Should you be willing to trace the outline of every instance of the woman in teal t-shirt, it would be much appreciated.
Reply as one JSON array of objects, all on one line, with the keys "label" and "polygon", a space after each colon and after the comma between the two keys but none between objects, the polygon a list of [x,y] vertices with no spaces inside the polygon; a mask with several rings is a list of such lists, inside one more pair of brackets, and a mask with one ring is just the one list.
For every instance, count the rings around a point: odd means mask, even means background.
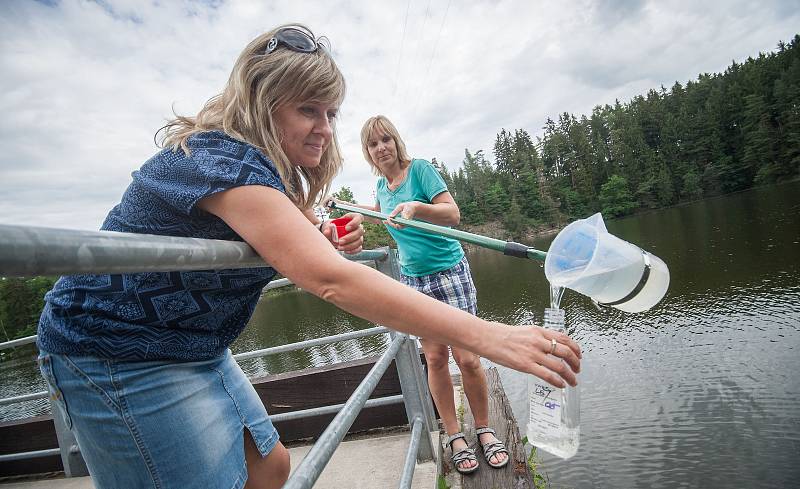
[{"label": "woman in teal t-shirt", "polygon": [[[362,148],[365,158],[379,177],[376,192],[376,205],[363,207],[408,219],[419,219],[439,225],[454,226],[460,222],[459,209],[435,167],[429,161],[409,158],[403,141],[394,125],[384,116],[378,115],[367,120],[361,131]],[[488,426],[488,394],[486,376],[478,355],[463,349],[421,338],[422,347],[427,360],[430,390],[447,432],[454,466],[460,473],[470,473],[478,468],[477,459],[460,431],[454,403],[453,387],[448,365],[450,349],[462,375],[463,386],[474,415],[478,437],[488,464],[496,469],[505,466],[509,459],[508,451]],[[425,294],[475,315],[477,311],[476,293],[467,260],[458,241],[386,221],[387,228],[398,246],[403,283]]]}]

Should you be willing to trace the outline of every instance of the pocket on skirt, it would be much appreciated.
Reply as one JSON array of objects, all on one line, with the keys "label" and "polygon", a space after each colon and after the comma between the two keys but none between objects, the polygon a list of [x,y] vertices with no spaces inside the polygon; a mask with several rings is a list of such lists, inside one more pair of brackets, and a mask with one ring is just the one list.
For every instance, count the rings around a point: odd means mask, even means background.
[{"label": "pocket on skirt", "polygon": [[72,423],[63,394],[58,384],[53,367],[53,357],[49,354],[41,353],[38,359],[39,366],[43,377],[48,385],[49,397],[51,403],[60,413],[52,412],[53,416],[61,415],[64,420],[67,429],[72,430]]}]

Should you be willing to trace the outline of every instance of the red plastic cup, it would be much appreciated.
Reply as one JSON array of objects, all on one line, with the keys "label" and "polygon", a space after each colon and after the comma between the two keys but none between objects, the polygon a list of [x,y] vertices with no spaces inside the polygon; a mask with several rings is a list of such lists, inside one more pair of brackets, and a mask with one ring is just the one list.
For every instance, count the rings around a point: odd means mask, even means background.
[{"label": "red plastic cup", "polygon": [[343,217],[335,219],[329,221],[335,226],[333,230],[332,239],[334,243],[338,243],[340,237],[346,236],[349,232],[345,227],[352,219],[351,217]]}]

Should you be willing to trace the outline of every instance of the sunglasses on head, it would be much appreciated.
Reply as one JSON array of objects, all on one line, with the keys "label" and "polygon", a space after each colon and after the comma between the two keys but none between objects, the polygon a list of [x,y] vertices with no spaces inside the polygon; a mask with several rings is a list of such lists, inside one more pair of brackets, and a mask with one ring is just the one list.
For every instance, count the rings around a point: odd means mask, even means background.
[{"label": "sunglasses on head", "polygon": [[321,48],[326,49],[324,42],[325,38],[314,39],[311,34],[297,28],[289,27],[280,30],[269,40],[264,54],[269,54],[282,46],[294,51],[304,53],[312,53]]}]

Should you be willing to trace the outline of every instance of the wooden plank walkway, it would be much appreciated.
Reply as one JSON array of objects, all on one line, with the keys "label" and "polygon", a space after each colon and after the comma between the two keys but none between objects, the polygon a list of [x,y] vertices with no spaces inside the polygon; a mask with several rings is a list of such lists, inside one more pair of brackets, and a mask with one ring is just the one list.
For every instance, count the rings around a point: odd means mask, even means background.
[{"label": "wooden plank walkway", "polygon": [[[498,439],[505,442],[511,457],[509,463],[501,469],[491,468],[485,460],[475,433],[475,422],[467,401],[460,384],[460,377],[455,377],[456,391],[456,405],[457,413],[463,412],[462,430],[466,435],[471,447],[475,449],[480,466],[478,470],[471,474],[463,475],[456,471],[451,461],[451,452],[449,447],[441,448],[439,459],[441,465],[439,473],[443,475],[448,486],[452,489],[534,489],[531,471],[527,464],[527,460],[518,425],[513,413],[496,368],[492,367],[486,370],[489,398],[489,425],[496,430]],[[447,435],[442,428],[439,439],[447,440]]]}]

